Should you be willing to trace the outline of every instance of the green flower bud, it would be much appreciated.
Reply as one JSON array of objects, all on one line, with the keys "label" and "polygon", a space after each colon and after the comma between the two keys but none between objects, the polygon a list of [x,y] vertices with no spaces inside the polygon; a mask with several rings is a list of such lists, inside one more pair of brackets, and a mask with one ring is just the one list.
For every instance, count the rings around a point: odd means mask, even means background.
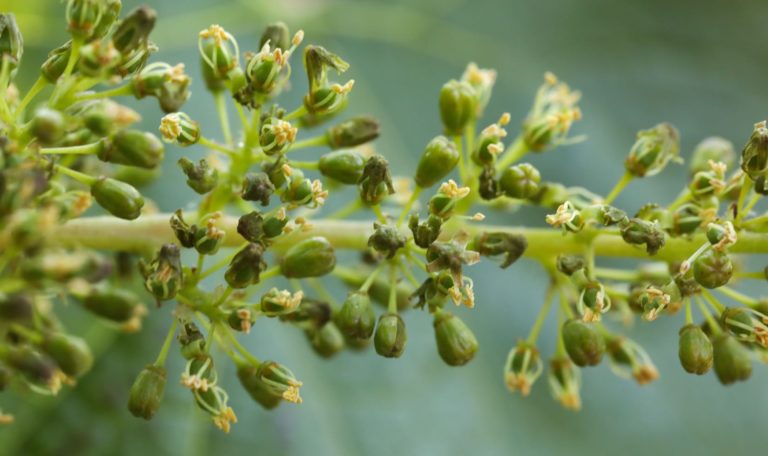
[{"label": "green flower bud", "polygon": [[360,188],[360,196],[363,202],[369,205],[374,205],[378,204],[388,195],[395,193],[389,168],[389,163],[385,158],[379,155],[374,155],[369,158],[364,167],[362,175],[358,183]]},{"label": "green flower bud", "polygon": [[407,340],[405,324],[401,317],[398,314],[388,313],[380,316],[375,332],[374,339],[374,345],[377,353],[383,357],[392,358],[398,358],[403,354]]},{"label": "green flower bud", "polygon": [[2,13],[0,16],[0,59],[7,59],[11,71],[18,67],[22,57],[24,48],[22,35],[16,21],[14,13]]},{"label": "green flower bud", "polygon": [[31,322],[34,316],[34,306],[32,301],[29,296],[19,293],[5,295],[7,294],[0,293],[0,320],[10,322]]},{"label": "green flower bud", "polygon": [[[318,329],[327,323],[332,320],[332,309],[328,302],[304,297],[302,292],[297,292],[292,296],[286,290],[279,293],[283,295],[280,299],[285,299],[285,302],[278,304],[283,307],[275,309],[275,313],[279,313],[280,320],[288,322],[304,329]],[[300,301],[297,308],[295,302]],[[264,306],[264,300],[261,305]]]},{"label": "green flower bud", "polygon": [[142,418],[148,420],[152,419],[160,407],[164,395],[164,391],[166,383],[166,372],[163,367],[152,365],[147,365],[139,374],[131,387],[129,397],[128,408],[132,415],[138,418]]},{"label": "green flower bud", "polygon": [[82,299],[84,307],[95,314],[103,318],[119,323],[128,323],[133,319],[138,317],[145,312],[145,308],[134,294],[127,290],[115,288],[96,288]]},{"label": "green flower bud", "polygon": [[181,167],[187,178],[186,182],[189,187],[199,194],[206,194],[215,188],[218,183],[218,170],[211,167],[206,159],[201,159],[197,164],[186,158],[182,157],[178,161],[179,166]]},{"label": "green flower bud", "polygon": [[527,163],[512,166],[503,171],[499,180],[499,187],[509,198],[527,199],[537,194],[539,190],[538,184],[541,180],[539,171],[534,167]]},{"label": "green flower bud", "polygon": [[[75,38],[88,39],[96,35],[96,31],[107,31],[103,28],[110,26],[116,16],[108,10],[116,4],[119,15],[120,6],[120,2],[109,2],[101,0],[68,0],[66,7],[66,17],[68,24],[68,30]],[[104,26],[100,23],[104,21]],[[112,22],[109,22],[111,17]]]},{"label": "green flower bud", "polygon": [[694,150],[689,167],[692,176],[698,172],[710,170],[709,161],[724,163],[730,169],[735,162],[736,156],[733,144],[729,141],[723,138],[717,137],[708,137],[698,144]]},{"label": "green flower bud", "polygon": [[750,176],[753,180],[768,173],[768,125],[766,120],[755,124],[751,137],[743,149],[741,155],[741,167],[744,172]]},{"label": "green flower bud", "polygon": [[157,14],[155,10],[147,6],[142,5],[129,12],[119,24],[112,36],[112,41],[116,49],[123,54],[128,54],[136,50],[139,46],[144,45],[148,42],[149,36],[155,25]]},{"label": "green flower bud", "polygon": [[621,234],[624,241],[630,244],[637,245],[645,244],[647,253],[653,255],[657,253],[659,249],[663,247],[665,243],[665,237],[664,233],[656,222],[652,222],[633,217],[625,226],[621,228]]},{"label": "green flower bud", "polygon": [[404,234],[396,227],[392,225],[383,225],[374,221],[374,231],[368,240],[368,246],[381,253],[386,255],[387,260],[393,258],[397,251],[405,246],[408,240]]},{"label": "green flower bud", "polygon": [[78,64],[78,71],[81,75],[96,79],[107,78],[121,62],[121,56],[110,41],[95,40],[85,45],[81,48]]},{"label": "green flower bud", "polygon": [[349,293],[342,307],[338,313],[335,320],[337,325],[343,334],[352,339],[369,339],[373,335],[376,319],[374,311],[367,293],[357,291]]},{"label": "green flower bud", "polygon": [[50,83],[55,83],[64,71],[71,54],[71,41],[69,41],[61,46],[50,51],[47,58],[41,66],[41,75]]},{"label": "green flower bud", "polygon": [[260,201],[263,206],[268,206],[271,195],[274,193],[275,188],[268,175],[261,172],[259,173],[249,173],[245,176],[241,197],[247,201]]},{"label": "green flower bud", "polygon": [[312,347],[317,354],[324,358],[329,358],[341,351],[344,347],[344,338],[338,327],[331,320],[318,329],[312,328],[304,331]]},{"label": "green flower bud", "polygon": [[63,373],[70,377],[75,378],[79,377],[89,371],[93,363],[93,354],[84,339],[59,332],[51,333],[45,335],[41,348],[56,364]]},{"label": "green flower bud", "polygon": [[59,111],[48,108],[38,108],[35,112],[31,120],[30,127],[30,132],[38,141],[41,145],[48,146],[52,145],[59,141],[64,135],[66,128],[64,117]]},{"label": "green flower bud", "polygon": [[755,324],[749,310],[739,307],[729,307],[724,310],[720,316],[720,320],[724,327],[728,329],[731,333],[740,338],[744,339],[748,339],[755,333]]},{"label": "green flower bud", "polygon": [[565,348],[571,360],[579,367],[594,366],[600,363],[606,350],[606,346],[605,341],[601,334],[592,325],[580,320],[569,320],[562,326],[561,335]]},{"label": "green flower bud", "polygon": [[728,385],[740,381],[745,381],[752,375],[752,365],[750,353],[736,338],[729,334],[725,333],[721,333],[713,340],[713,351],[714,369],[718,379],[723,385]]},{"label": "green flower bud", "polygon": [[347,185],[356,185],[361,179],[366,160],[363,155],[358,152],[350,150],[340,150],[322,155],[319,160],[318,164],[320,173],[325,176]]},{"label": "green flower bud", "polygon": [[267,238],[273,238],[278,236],[282,234],[284,229],[290,219],[282,214],[278,213],[278,214],[268,217],[264,221],[264,233]]},{"label": "green flower bud", "polygon": [[281,274],[288,278],[300,278],[319,277],[329,273],[335,268],[336,262],[335,252],[333,247],[327,239],[323,237],[313,237],[300,241],[287,250],[280,263]]},{"label": "green flower bud", "polygon": [[525,236],[508,233],[498,232],[492,233],[484,232],[479,234],[474,238],[473,249],[483,256],[492,257],[503,257],[501,268],[505,269],[518,260],[523,255],[528,245]]},{"label": "green flower bud", "polygon": [[101,38],[105,36],[112,28],[113,25],[118,21],[122,8],[122,0],[100,0],[104,3],[102,14],[100,19],[94,30],[94,36]]},{"label": "green flower bud", "polygon": [[368,116],[358,116],[337,125],[327,130],[326,134],[327,142],[331,149],[350,148],[364,144],[374,140],[379,136],[379,123],[375,118]]},{"label": "green flower bud", "polygon": [[291,45],[291,38],[289,30],[286,24],[282,22],[275,22],[266,26],[265,30],[261,36],[259,43],[259,49],[263,48],[267,44],[269,44],[270,48],[274,49],[278,48],[284,50],[288,50]]},{"label": "green flower bud", "polygon": [[692,374],[701,375],[709,371],[713,363],[713,345],[709,338],[699,326],[690,324],[681,328],[679,342],[679,356],[680,362],[685,371]]},{"label": "green flower bud", "polygon": [[652,176],[662,171],[670,161],[679,159],[677,156],[679,152],[679,134],[676,128],[668,123],[661,123],[650,129],[637,132],[637,139],[625,161],[625,169],[635,177]]},{"label": "green flower bud", "polygon": [[[288,181],[288,185],[280,196],[281,201],[296,206],[314,204],[313,193],[313,182],[305,178],[303,173],[299,170],[294,170],[291,175]],[[322,187],[318,180],[317,188],[322,189]]]},{"label": "green flower bud", "polygon": [[215,213],[203,218],[206,224],[204,227],[198,227],[194,235],[195,239],[194,247],[198,253],[205,255],[215,255],[223,243],[226,232],[216,227],[220,213]]},{"label": "green flower bud", "polygon": [[260,132],[259,140],[262,151],[269,156],[285,152],[295,140],[298,129],[289,122],[276,118],[270,117],[263,122]]},{"label": "green flower bud", "polygon": [[710,249],[697,257],[693,264],[693,272],[696,282],[702,286],[709,289],[717,288],[727,284],[732,277],[734,268],[731,260],[728,254],[724,252]]},{"label": "green flower bud", "polygon": [[146,168],[154,168],[160,165],[164,157],[164,147],[160,139],[150,133],[137,130],[122,130],[112,136],[111,140],[98,150],[97,155],[99,159],[106,162]]},{"label": "green flower bud", "polygon": [[451,366],[458,366],[466,364],[473,359],[478,348],[478,342],[470,328],[460,319],[451,313],[443,311],[435,314],[433,325],[435,331],[435,335],[438,352],[445,363]]},{"label": "green flower bud", "polygon": [[255,366],[244,364],[237,367],[237,375],[240,382],[243,387],[253,400],[254,400],[267,410],[273,409],[279,405],[282,400],[282,396],[273,394],[264,382],[263,382],[258,374],[259,368]]},{"label": "green flower bud", "polygon": [[471,85],[466,82],[452,80],[442,86],[439,97],[439,111],[446,135],[453,136],[461,135],[471,120],[476,115],[477,109],[477,94]]},{"label": "green flower bud", "polygon": [[437,136],[428,143],[419,162],[414,179],[417,185],[422,188],[427,188],[439,182],[451,172],[459,162],[459,153],[453,142],[444,136]]},{"label": "green flower bud", "polygon": [[259,379],[270,393],[274,395],[291,402],[298,403],[302,402],[299,389],[302,385],[302,382],[298,381],[290,370],[286,367],[274,361],[266,361],[259,366],[257,374]]},{"label": "green flower bud", "polygon": [[163,245],[159,250],[156,257],[147,265],[141,262],[140,267],[144,281],[145,289],[154,296],[157,300],[162,301],[173,299],[182,286],[182,270],[180,256],[180,248],[175,244],[169,243]]},{"label": "green flower bud", "polygon": [[27,345],[20,345],[16,346],[10,346],[5,350],[2,360],[9,367],[24,376],[25,380],[34,385],[40,385],[54,392],[58,391],[60,387],[60,380],[57,367],[55,363],[51,358],[44,354]]},{"label": "green flower bud", "polygon": [[103,99],[89,102],[84,105],[81,110],[77,110],[77,115],[82,118],[84,126],[94,134],[99,137],[110,136],[117,131],[122,130],[134,124],[140,120],[139,114],[133,110],[125,106],[119,104],[109,99]]},{"label": "green flower bud", "polygon": [[239,251],[231,261],[225,275],[225,279],[229,286],[236,289],[241,289],[260,282],[260,273],[266,269],[267,265],[263,258],[264,254],[264,248],[261,244],[255,243],[250,243]]},{"label": "green flower bud", "polygon": [[132,186],[126,183],[105,177],[100,177],[90,187],[91,194],[100,206],[115,216],[123,219],[132,220],[138,218],[144,204],[144,200],[140,193]]},{"label": "green flower bud", "polygon": [[409,220],[409,227],[412,232],[414,243],[418,246],[424,248],[428,248],[431,244],[437,240],[440,234],[443,221],[440,217],[431,214],[425,221],[420,223],[419,220],[418,214],[413,214]]}]

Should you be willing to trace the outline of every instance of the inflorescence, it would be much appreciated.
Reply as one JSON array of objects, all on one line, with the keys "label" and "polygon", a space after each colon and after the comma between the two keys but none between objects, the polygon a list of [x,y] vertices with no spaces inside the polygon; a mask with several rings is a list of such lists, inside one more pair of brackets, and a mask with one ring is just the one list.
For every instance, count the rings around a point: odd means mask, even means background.
[{"label": "inflorescence", "polygon": [[[234,362],[241,385],[255,401],[269,410],[284,402],[302,403],[301,382],[287,366],[255,357],[239,341],[264,320],[277,320],[304,333],[313,351],[327,359],[345,348],[362,351],[371,345],[381,357],[399,358],[407,348],[406,309],[419,309],[431,313],[438,355],[451,367],[470,363],[479,348],[477,338],[448,303],[472,309],[477,305],[469,267],[488,257],[507,269],[525,254],[540,263],[550,280],[532,331],[511,348],[502,372],[507,387],[526,396],[545,369],[552,395],[567,408],[580,409],[580,369],[608,361],[616,374],[646,385],[660,376],[645,349],[619,332],[636,314],[648,321],[685,314],[678,341],[681,366],[698,376],[712,369],[724,385],[749,378],[754,360],[768,361],[768,299],[750,297],[732,287],[740,280],[767,281],[768,267],[758,270],[745,254],[768,253],[768,214],[754,211],[768,189],[768,126],[757,123],[738,160],[732,143],[722,138],[705,138],[692,153],[689,182],[671,204],[647,204],[632,215],[611,204],[632,180],[653,176],[672,162],[681,162],[678,130],[666,122],[639,132],[625,162],[625,173],[607,196],[545,180],[535,166],[521,159],[584,139],[571,134],[571,126],[580,119],[579,94],[548,72],[517,138],[507,141],[511,115],[503,112],[487,125],[481,121],[496,79],[496,72],[470,63],[462,76],[443,85],[437,101],[444,132],[428,142],[411,178],[394,177],[387,160],[369,144],[379,136],[379,122],[367,115],[335,121],[348,104],[355,82],[342,77],[350,64],[320,45],[301,46],[305,36],[280,23],[268,25],[254,51],[243,52],[234,36],[215,24],[197,36],[203,81],[221,121],[221,141],[181,108],[189,97],[191,80],[183,65],[151,61],[157,48],[149,39],[157,16],[151,8],[139,7],[120,19],[120,0],[66,0],[66,20],[71,39],[48,54],[36,83],[22,97],[13,81],[23,53],[22,37],[13,14],[0,14],[0,389],[52,394],[87,373],[94,361],[86,340],[68,331],[56,315],[62,299],[72,298],[99,319],[123,331],[137,331],[148,314],[147,295],[159,305],[174,305],[173,317],[156,358],[139,373],[129,393],[128,408],[137,417],[151,419],[160,407],[168,376],[166,360],[173,351],[187,360],[183,371],[172,374],[214,424],[226,432],[238,420],[218,377],[219,362]],[[165,153],[165,143],[206,152],[204,159],[178,158],[178,165],[198,203],[195,209],[159,215],[137,188],[156,178]],[[501,211],[521,204],[548,208],[547,228],[487,227],[478,208]],[[133,128],[140,115],[117,101],[121,97],[154,98],[165,113],[156,134]],[[297,60],[302,60],[308,83],[302,103],[291,110],[278,104]],[[555,302],[558,327],[555,352],[546,363],[537,347],[539,333]],[[598,266],[600,256],[630,256],[646,260],[634,270]],[[162,246],[139,234],[157,217],[163,218]],[[339,247],[360,250],[360,265],[336,264]],[[349,203],[329,214],[323,204],[338,191]],[[351,290],[345,297],[333,296],[327,278],[336,277]],[[342,220],[361,211],[376,218],[367,225]],[[134,233],[129,246],[111,239],[118,231]],[[95,202],[109,217],[82,216]],[[237,110],[236,133],[228,116],[228,102]],[[75,228],[87,230],[89,236],[67,237]],[[13,416],[0,412],[0,423],[12,423]],[[425,206],[418,206],[422,194],[430,195]],[[306,129],[322,131],[302,139]]]}]

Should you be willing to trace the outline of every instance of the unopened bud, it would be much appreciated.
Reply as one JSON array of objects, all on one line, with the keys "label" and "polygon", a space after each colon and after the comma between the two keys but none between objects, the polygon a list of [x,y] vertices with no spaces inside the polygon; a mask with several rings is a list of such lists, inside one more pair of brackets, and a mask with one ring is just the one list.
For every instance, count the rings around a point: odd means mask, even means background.
[{"label": "unopened bud", "polygon": [[359,292],[351,292],[347,297],[342,307],[336,317],[336,324],[345,336],[354,339],[369,339],[373,334],[376,320],[374,311],[367,293]]},{"label": "unopened bud", "polygon": [[445,363],[451,366],[458,366],[466,364],[474,358],[478,348],[478,343],[476,338],[472,331],[461,319],[446,311],[442,311],[435,314],[433,323],[438,353]]},{"label": "unopened bud", "polygon": [[375,139],[379,136],[379,123],[375,118],[368,116],[358,116],[337,125],[331,128],[326,132],[326,136],[329,146],[333,149],[349,148],[361,145],[369,142]]},{"label": "unopened bud", "polygon": [[128,407],[129,411],[136,417],[148,420],[152,419],[160,407],[163,398],[166,381],[166,370],[162,367],[151,365],[147,365],[140,373],[134,382],[130,390],[129,396]]},{"label": "unopened bud", "polygon": [[527,163],[512,166],[503,171],[499,180],[499,188],[507,196],[511,198],[524,199],[530,198],[537,194],[539,190],[539,185],[541,178],[539,171],[534,167]]},{"label": "unopened bud", "polygon": [[377,353],[383,357],[392,358],[398,358],[403,354],[407,340],[407,336],[405,324],[401,317],[397,314],[387,313],[380,317],[375,331],[374,340],[374,345]]},{"label": "unopened bud", "polygon": [[325,237],[313,237],[300,241],[287,250],[280,263],[281,274],[288,278],[298,278],[319,277],[328,274],[335,268],[336,260],[334,249]]},{"label": "unopened bud", "polygon": [[594,366],[600,363],[606,350],[606,345],[604,339],[594,326],[581,320],[568,320],[563,326],[561,336],[567,352],[571,360],[579,367]]},{"label": "unopened bud", "polygon": [[319,160],[318,164],[320,173],[325,176],[347,185],[354,185],[358,183],[362,176],[366,161],[362,154],[358,152],[350,150],[340,150],[322,155]]},{"label": "unopened bud", "polygon": [[444,136],[437,136],[428,143],[419,162],[414,178],[417,185],[422,188],[427,188],[437,183],[447,176],[455,167],[458,163],[460,158],[459,153],[453,142]]},{"label": "unopened bud", "polygon": [[115,216],[123,219],[132,220],[138,218],[144,204],[144,200],[140,193],[132,186],[126,183],[105,177],[100,177],[90,188],[91,194],[95,199],[99,205]]},{"label": "unopened bud", "polygon": [[637,139],[625,161],[625,167],[628,172],[637,177],[653,176],[663,170],[670,161],[678,160],[679,146],[679,134],[676,128],[668,123],[661,123],[650,129],[637,132]]},{"label": "unopened bud", "polygon": [[466,82],[451,80],[442,87],[439,97],[439,110],[443,125],[446,135],[454,136],[461,135],[471,120],[476,115],[477,109],[477,96],[472,86]]},{"label": "unopened bud", "polygon": [[701,375],[709,371],[713,363],[713,345],[709,338],[699,326],[690,324],[680,329],[679,336],[679,351],[678,353],[680,362],[685,371],[692,374]]},{"label": "unopened bud", "polygon": [[98,150],[97,155],[99,159],[106,162],[140,167],[149,169],[157,167],[162,161],[164,157],[164,147],[161,141],[154,135],[150,133],[137,130],[126,129],[118,132],[112,136],[111,140]]},{"label": "unopened bud", "polygon": [[713,351],[714,369],[718,379],[723,385],[728,385],[740,381],[745,381],[752,375],[752,363],[750,353],[734,336],[726,333],[721,333],[713,340]]}]

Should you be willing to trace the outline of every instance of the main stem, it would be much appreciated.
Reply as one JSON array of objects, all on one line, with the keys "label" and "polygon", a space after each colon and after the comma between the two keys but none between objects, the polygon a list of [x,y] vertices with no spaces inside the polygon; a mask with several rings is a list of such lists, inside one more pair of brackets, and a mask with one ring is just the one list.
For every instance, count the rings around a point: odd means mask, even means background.
[{"label": "main stem", "polygon": [[[50,236],[51,243],[66,246],[78,246],[95,249],[144,252],[148,249],[176,240],[169,226],[170,213],[143,216],[131,222],[108,216],[87,217],[71,220],[53,231]],[[534,228],[462,223],[448,225],[441,236],[447,240],[460,231],[464,231],[472,235],[482,232],[500,232],[524,235],[528,242],[526,256],[542,260],[548,260],[560,254],[581,254],[584,250],[583,240],[575,236],[564,236],[561,231],[549,228]],[[666,244],[653,258],[645,252],[644,248],[627,244],[614,232],[601,230],[594,235],[593,243],[595,255],[602,257],[650,258],[662,261],[680,260],[686,258],[694,252],[706,241],[704,234],[688,238],[668,238]],[[306,232],[297,232],[287,241],[278,239],[274,246],[276,250],[284,250],[294,243],[307,237],[322,236],[338,249],[364,250],[373,229],[369,221],[312,220],[312,229]],[[741,232],[736,244],[728,248],[731,253],[754,254],[768,254],[768,233]],[[237,232],[238,217],[223,216],[218,226],[226,232],[225,245],[231,247],[242,246],[243,240]],[[0,245],[0,250],[7,246]]]}]

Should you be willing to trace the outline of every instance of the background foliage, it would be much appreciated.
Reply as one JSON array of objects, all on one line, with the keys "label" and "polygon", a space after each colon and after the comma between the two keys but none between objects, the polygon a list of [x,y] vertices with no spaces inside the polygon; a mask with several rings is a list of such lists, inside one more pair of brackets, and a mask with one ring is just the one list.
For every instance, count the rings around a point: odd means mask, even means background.
[{"label": "background foliage", "polygon": [[[134,375],[156,353],[171,306],[154,311],[144,332],[123,336],[95,326],[72,308],[69,324],[82,326],[104,352],[95,367],[76,389],[51,401],[36,399],[5,406],[17,414],[17,424],[0,430],[0,455],[26,454],[233,454],[249,451],[274,455],[415,454],[649,454],[744,454],[764,451],[768,370],[758,367],[753,381],[723,389],[712,375],[697,379],[685,374],[677,362],[677,330],[683,318],[664,318],[651,325],[639,320],[630,334],[645,345],[661,370],[662,380],[643,388],[610,375],[607,364],[584,372],[584,411],[575,415],[551,401],[543,378],[527,400],[506,393],[500,370],[509,347],[528,330],[543,296],[545,277],[533,262],[521,262],[504,272],[487,263],[475,271],[478,309],[461,314],[475,331],[482,346],[475,361],[463,369],[447,368],[436,355],[429,316],[414,312],[406,317],[411,338],[405,357],[389,361],[372,354],[344,353],[328,363],[313,356],[299,332],[273,325],[258,325],[247,341],[253,352],[284,361],[305,382],[302,406],[286,404],[271,414],[263,411],[241,392],[232,371],[223,373],[240,421],[228,437],[213,429],[195,409],[185,389],[169,385],[163,409],[151,423],[134,419],[124,408]],[[584,93],[584,118],[574,132],[588,134],[590,141],[532,158],[546,179],[606,192],[622,171],[622,162],[636,131],[666,120],[680,128],[684,157],[706,135],[721,135],[740,145],[749,135],[753,123],[766,117],[765,2],[761,0],[699,1],[540,0],[536,2],[500,0],[279,0],[148,0],[161,17],[153,37],[161,49],[156,59],[186,62],[192,76],[199,74],[195,34],[214,21],[236,34],[242,49],[253,49],[266,22],[278,19],[307,32],[307,41],[331,48],[353,64],[349,74],[357,81],[348,114],[370,113],[382,120],[383,137],[375,144],[399,173],[410,173],[424,144],[440,130],[435,100],[441,83],[460,74],[468,60],[500,71],[489,115],[510,111],[514,123],[524,118],[544,70],[551,70]],[[16,12],[27,44],[21,82],[29,87],[47,50],[65,39],[62,4],[54,0],[0,0],[0,10]],[[647,201],[670,201],[685,181],[686,169],[677,165],[654,179],[633,183],[617,203],[631,212]],[[162,209],[184,206],[194,196],[183,187],[182,175],[169,159],[162,179],[147,192]],[[193,83],[193,96],[185,109],[205,127],[218,131],[211,100],[198,77]],[[543,225],[543,213],[522,211],[493,220],[500,223]],[[152,103],[131,103],[142,111],[145,128],[155,129],[161,115]],[[545,354],[554,347],[552,326],[540,343]],[[292,96],[297,103],[306,83],[297,76]],[[766,294],[765,284],[757,284],[751,294]],[[140,2],[124,1],[126,11]]]}]

